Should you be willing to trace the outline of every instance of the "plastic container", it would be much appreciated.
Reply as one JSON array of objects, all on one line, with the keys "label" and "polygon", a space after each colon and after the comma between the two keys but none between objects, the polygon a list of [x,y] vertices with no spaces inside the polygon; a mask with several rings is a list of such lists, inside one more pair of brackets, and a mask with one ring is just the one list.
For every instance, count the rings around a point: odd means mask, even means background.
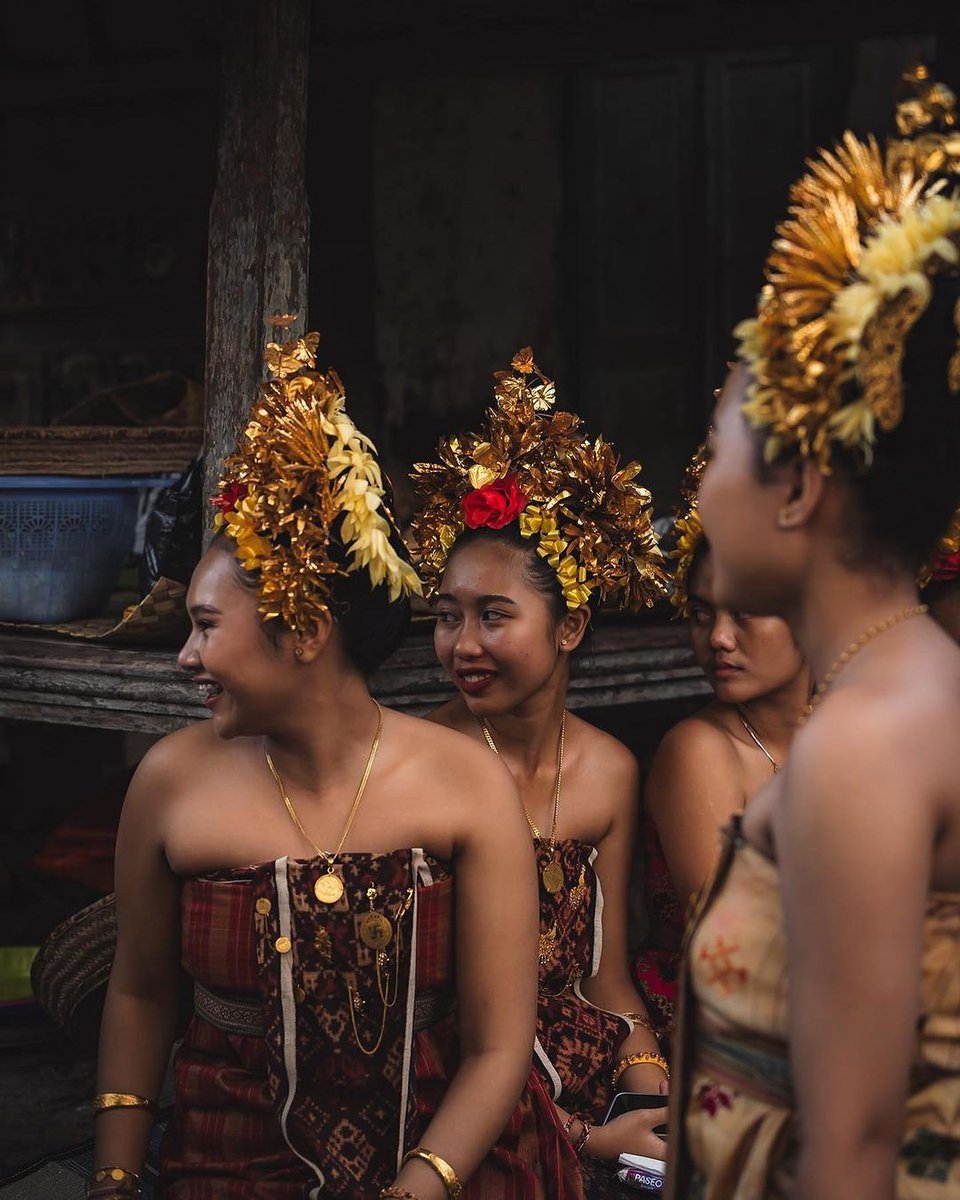
[{"label": "plastic container", "polygon": [[36,623],[58,623],[95,613],[109,595],[133,542],[141,491],[168,484],[170,477],[123,477],[91,478],[68,476],[0,476],[0,620]]}]

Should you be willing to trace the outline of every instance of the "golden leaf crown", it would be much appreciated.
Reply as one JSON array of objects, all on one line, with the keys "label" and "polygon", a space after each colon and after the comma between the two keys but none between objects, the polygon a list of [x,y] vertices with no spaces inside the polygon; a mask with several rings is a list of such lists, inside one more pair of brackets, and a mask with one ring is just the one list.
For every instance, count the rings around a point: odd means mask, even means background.
[{"label": "golden leaf crown", "polygon": [[[390,543],[393,520],[385,502],[385,489],[373,442],[357,429],[346,412],[344,387],[334,370],[322,373],[315,369],[319,333],[310,333],[293,341],[268,343],[264,358],[271,378],[263,384],[236,450],[224,463],[219,495],[212,500],[218,510],[214,524],[235,542],[235,555],[246,569],[259,572],[259,610],[265,619],[279,618],[293,631],[307,632],[330,607],[331,587],[335,577],[366,569],[373,587],[387,585],[391,601],[422,590],[415,572]],[[282,328],[292,319],[282,316],[271,322]]]},{"label": "golden leaf crown", "polygon": [[704,532],[698,505],[699,488],[706,463],[706,443],[697,449],[686,469],[680,489],[687,506],[674,518],[673,529],[674,545],[668,556],[673,561],[671,601],[677,617],[689,618],[689,577],[695,556],[704,536]]},{"label": "golden leaf crown", "polygon": [[[537,538],[536,550],[553,568],[569,609],[596,599],[634,610],[650,605],[666,591],[664,563],[651,519],[651,493],[636,482],[642,466],[634,461],[621,467],[615,450],[601,437],[587,439],[579,416],[555,409],[555,384],[537,368],[531,347],[524,347],[512,360],[510,371],[495,372],[494,404],[487,410],[485,423],[478,432],[454,435],[440,440],[437,462],[415,464],[411,477],[419,505],[411,526],[415,557],[429,597],[435,596],[451,549],[467,525],[500,528],[516,520],[523,538]],[[488,498],[496,502],[495,515],[485,518]]]},{"label": "golden leaf crown", "polygon": [[[887,433],[899,426],[903,411],[902,363],[907,336],[930,302],[934,275],[956,271],[960,260],[960,198],[950,194],[951,181],[960,182],[960,146],[956,134],[955,97],[945,86],[928,82],[925,68],[915,68],[904,77],[913,92],[897,111],[900,133],[912,135],[889,142],[883,150],[872,135],[865,143],[848,131],[833,151],[823,150],[807,162],[808,172],[791,188],[789,216],[779,227],[768,259],[756,317],[740,324],[735,332],[751,374],[744,411],[750,423],[766,433],[765,456],[768,462],[791,450],[811,458],[828,474],[836,450],[851,451],[863,466],[870,464],[878,428]],[[960,346],[947,373],[951,390],[960,393]]]}]

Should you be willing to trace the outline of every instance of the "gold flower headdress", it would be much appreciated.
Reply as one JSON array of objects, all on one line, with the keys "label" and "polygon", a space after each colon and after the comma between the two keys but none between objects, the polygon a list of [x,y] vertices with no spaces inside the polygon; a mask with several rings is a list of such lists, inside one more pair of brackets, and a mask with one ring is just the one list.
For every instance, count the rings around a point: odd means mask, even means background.
[{"label": "gold flower headdress", "polygon": [[[886,433],[898,427],[903,411],[902,365],[906,337],[930,302],[932,276],[957,269],[960,258],[960,198],[947,194],[947,187],[960,162],[953,94],[941,85],[924,85],[926,90],[899,114],[901,133],[915,134],[922,114],[926,140],[892,140],[883,151],[873,136],[863,143],[848,131],[832,152],[824,150],[807,162],[809,172],[791,188],[791,207],[769,254],[756,317],[737,326],[741,356],[752,372],[743,412],[754,426],[766,432],[765,457],[769,462],[791,447],[812,458],[828,474],[835,446],[856,453],[864,465],[871,461],[877,426]],[[960,347],[949,367],[949,387],[960,393]],[[916,86],[927,78],[922,68]]]},{"label": "gold flower headdress", "polygon": [[690,614],[689,601],[689,578],[695,555],[704,537],[704,532],[698,505],[698,495],[700,483],[706,464],[706,445],[704,442],[696,451],[686,469],[680,489],[687,508],[676,516],[673,524],[674,546],[668,557],[673,560],[671,603],[674,607],[676,617],[688,618]]},{"label": "gold flower headdress", "polygon": [[526,346],[511,360],[512,371],[496,372],[495,400],[480,431],[441,440],[438,463],[416,463],[412,476],[420,507],[412,523],[416,559],[429,596],[435,595],[451,548],[465,527],[502,528],[516,520],[523,538],[536,538],[537,551],[553,567],[568,607],[573,609],[595,598],[635,610],[664,595],[666,580],[662,556],[651,520],[651,494],[635,481],[642,467],[635,461],[621,467],[613,447],[602,438],[586,439],[579,416],[554,409],[556,387],[535,365],[532,349]]},{"label": "gold flower headdress", "polygon": [[[372,586],[387,585],[391,601],[422,590],[413,567],[399,555],[390,541],[392,518],[385,504],[385,490],[373,443],[355,427],[345,409],[345,390],[335,371],[315,371],[319,333],[310,333],[294,341],[267,344],[265,360],[271,378],[263,384],[235,453],[225,460],[219,495],[212,500],[218,510],[214,524],[236,543],[235,554],[246,569],[259,572],[260,613],[267,619],[279,618],[294,631],[306,633],[329,608],[332,579],[360,569],[368,570]],[[276,318],[273,323],[282,326],[288,318]]]}]

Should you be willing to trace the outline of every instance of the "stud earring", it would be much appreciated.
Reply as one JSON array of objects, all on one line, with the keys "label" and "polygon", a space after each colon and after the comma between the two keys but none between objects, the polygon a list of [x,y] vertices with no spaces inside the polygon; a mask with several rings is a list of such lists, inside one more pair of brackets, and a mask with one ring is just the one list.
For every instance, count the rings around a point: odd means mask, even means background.
[{"label": "stud earring", "polygon": [[300,647],[295,647],[295,655],[297,658],[301,658],[303,654],[303,649]]}]

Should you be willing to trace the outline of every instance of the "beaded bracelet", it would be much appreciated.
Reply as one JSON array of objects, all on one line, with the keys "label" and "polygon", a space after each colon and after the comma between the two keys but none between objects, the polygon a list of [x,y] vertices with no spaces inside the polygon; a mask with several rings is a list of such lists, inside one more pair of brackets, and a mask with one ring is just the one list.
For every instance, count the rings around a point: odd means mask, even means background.
[{"label": "beaded bracelet", "polygon": [[575,1153],[579,1156],[585,1147],[589,1139],[592,1132],[592,1126],[590,1122],[581,1116],[579,1119],[582,1127],[581,1133],[577,1141],[574,1146]]},{"label": "beaded bracelet", "polygon": [[669,1071],[666,1059],[661,1054],[644,1052],[632,1054],[621,1059],[613,1072],[612,1081],[613,1088],[616,1089],[624,1072],[631,1067],[637,1065],[650,1064],[658,1067],[664,1072],[669,1082]]}]

